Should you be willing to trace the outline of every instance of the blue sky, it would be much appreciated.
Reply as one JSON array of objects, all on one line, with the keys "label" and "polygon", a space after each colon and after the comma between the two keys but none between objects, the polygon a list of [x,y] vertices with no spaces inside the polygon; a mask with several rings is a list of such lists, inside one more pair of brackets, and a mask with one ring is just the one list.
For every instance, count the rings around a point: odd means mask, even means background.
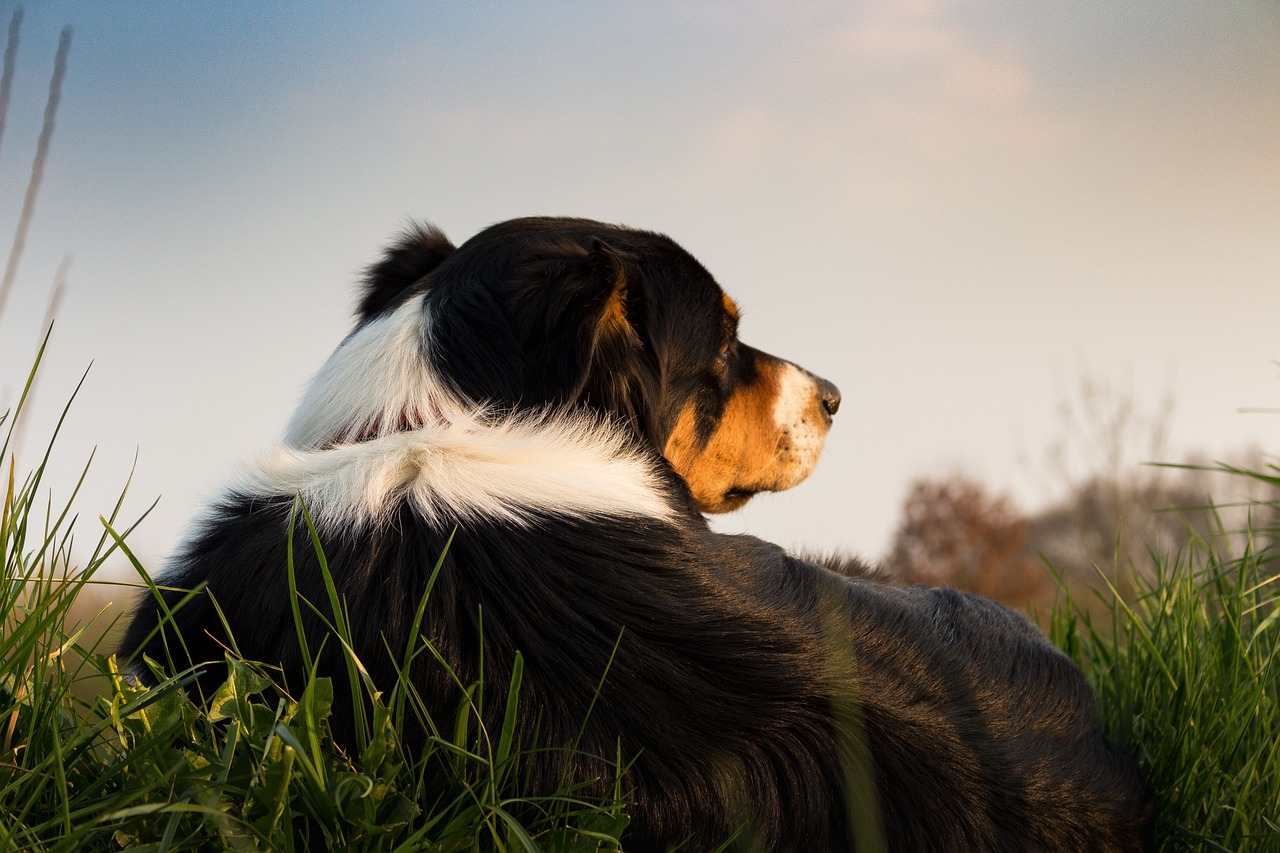
[{"label": "blue sky", "polygon": [[817,474],[789,494],[762,497],[720,524],[788,544],[878,554],[887,542],[910,479],[965,469],[1032,506],[1054,496],[1038,465],[1064,430],[1057,404],[1088,374],[1151,408],[1172,393],[1171,451],[1228,455],[1251,445],[1275,453],[1280,415],[1240,414],[1243,407],[1280,407],[1280,4],[1270,0],[1042,3],[965,0],[593,3],[27,3],[15,88],[0,152],[0,240],[14,233],[60,27],[76,28],[57,131],[19,281],[0,324],[0,409],[12,402],[37,343],[49,285],[64,254],[74,259],[23,454],[32,457],[81,371],[94,364],[60,443],[54,482],[67,484],[95,446],[98,450],[81,510],[88,527],[138,461],[129,506],[162,500],[133,543],[151,558],[167,552],[196,508],[246,458],[278,436],[304,382],[348,329],[355,275],[408,218],[428,218],[460,241],[491,222],[528,214],[576,214],[666,231],[701,259],[744,309],[743,338],[836,381],[847,397]]}]

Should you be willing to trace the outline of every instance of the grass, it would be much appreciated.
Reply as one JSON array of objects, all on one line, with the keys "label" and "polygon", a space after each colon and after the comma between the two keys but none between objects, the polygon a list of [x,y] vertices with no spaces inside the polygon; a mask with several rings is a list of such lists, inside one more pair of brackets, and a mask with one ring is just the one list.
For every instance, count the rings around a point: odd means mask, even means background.
[{"label": "grass", "polygon": [[[522,666],[517,658],[505,696],[485,697],[477,684],[459,684],[462,702],[447,719],[423,709],[407,679],[392,685],[370,685],[358,659],[347,653],[347,677],[369,701],[360,705],[358,749],[347,752],[335,746],[328,727],[335,695],[330,680],[313,676],[296,695],[282,690],[269,669],[229,656],[229,678],[206,705],[187,695],[193,672],[164,673],[157,687],[141,687],[120,673],[116,660],[95,640],[103,625],[75,623],[71,611],[110,555],[122,555],[147,577],[127,546],[128,529],[120,529],[117,502],[82,568],[72,568],[72,502],[42,497],[48,451],[32,472],[20,476],[8,449],[26,392],[6,427],[0,532],[5,573],[0,602],[0,850],[410,850],[579,851],[618,850],[625,842],[626,792],[618,789],[602,801],[583,798],[571,781],[553,796],[533,799],[520,792],[520,761],[539,745],[514,743],[511,722],[521,696]],[[1105,619],[1074,601],[1065,587],[1049,620],[1049,633],[1088,673],[1098,692],[1105,728],[1135,753],[1158,794],[1158,845],[1165,850],[1280,850],[1280,679],[1276,670],[1280,549],[1259,538],[1222,536],[1170,557],[1153,555],[1155,574],[1128,601],[1104,591]],[[349,636],[348,617],[332,585],[325,603],[294,598],[295,620],[307,608],[331,623],[333,643]],[[422,754],[406,754],[399,734],[411,719],[432,733]],[[486,730],[482,708],[499,702],[501,730]],[[404,670],[416,655],[439,655],[426,643],[404,650]],[[1276,471],[1235,473],[1280,485]],[[303,511],[294,523],[311,524]]]},{"label": "grass", "polygon": [[[1136,591],[1127,603],[1109,586],[1101,597],[1108,617],[1098,625],[1065,593],[1053,612],[1050,637],[1084,668],[1096,688],[1105,728],[1136,755],[1158,796],[1157,831],[1161,850],[1280,850],[1280,620],[1280,531],[1245,531],[1194,540],[1184,552],[1169,556],[1151,555],[1152,580],[1133,572]],[[1223,467],[1219,470],[1280,487],[1280,469],[1258,472]],[[1257,504],[1259,515],[1272,517],[1273,505]]]},{"label": "grass", "polygon": [[[296,696],[286,693],[268,669],[228,655],[229,677],[208,703],[198,704],[187,694],[194,672],[168,673],[156,687],[143,687],[121,673],[110,650],[86,639],[107,626],[73,624],[71,610],[110,556],[121,553],[143,573],[116,524],[119,507],[103,521],[103,531],[83,568],[73,570],[71,504],[42,499],[45,456],[36,469],[20,480],[13,460],[7,467],[0,526],[5,571],[0,610],[0,851],[193,850],[399,850],[590,851],[618,849],[618,837],[627,824],[622,790],[603,800],[583,798],[571,781],[549,797],[530,798],[520,793],[521,761],[537,745],[514,743],[513,722],[523,685],[518,657],[505,696],[485,697],[477,684],[459,684],[463,698],[451,719],[431,718],[407,683],[370,686],[357,659],[348,654],[349,674],[367,697],[358,748],[348,753],[334,745],[328,722],[335,710],[331,680],[313,676]],[[309,607],[331,620],[334,643],[349,637],[342,606],[330,584],[331,601],[314,603],[295,596],[295,617]],[[424,720],[430,735],[421,754],[406,754],[399,735],[408,719]],[[486,703],[496,701],[503,727],[491,733],[484,725]],[[0,458],[6,458],[26,393],[9,419]],[[426,643],[405,650],[405,670],[412,656],[435,653]],[[87,681],[102,684],[101,690],[79,690]]]}]

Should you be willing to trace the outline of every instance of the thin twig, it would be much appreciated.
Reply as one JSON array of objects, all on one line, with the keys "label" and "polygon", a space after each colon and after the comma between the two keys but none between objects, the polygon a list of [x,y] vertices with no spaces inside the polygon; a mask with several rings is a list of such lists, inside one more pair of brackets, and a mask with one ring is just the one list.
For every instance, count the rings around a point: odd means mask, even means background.
[{"label": "thin twig", "polygon": [[67,289],[67,280],[73,257],[68,252],[63,258],[56,271],[47,304],[44,320],[41,326],[42,332],[47,332],[56,318]]},{"label": "thin twig", "polygon": [[8,39],[3,61],[3,71],[0,75],[0,141],[2,141],[10,97],[19,41],[20,28],[23,18],[23,7],[17,7],[14,12],[9,26]]},{"label": "thin twig", "polygon": [[0,317],[4,315],[5,304],[15,276],[33,214],[53,133],[59,100],[70,48],[72,29],[68,26],[62,30],[44,118],[44,123],[40,137],[23,206],[3,279],[0,283]]},{"label": "thin twig", "polygon": [[[67,279],[73,256],[66,253],[56,272],[48,300],[42,329],[46,339],[50,336],[52,327],[67,289]],[[26,426],[29,419],[19,416],[13,427],[11,446],[15,453],[20,453]],[[31,387],[28,392],[25,410],[29,410],[38,390],[40,375],[38,374],[31,379]]]}]

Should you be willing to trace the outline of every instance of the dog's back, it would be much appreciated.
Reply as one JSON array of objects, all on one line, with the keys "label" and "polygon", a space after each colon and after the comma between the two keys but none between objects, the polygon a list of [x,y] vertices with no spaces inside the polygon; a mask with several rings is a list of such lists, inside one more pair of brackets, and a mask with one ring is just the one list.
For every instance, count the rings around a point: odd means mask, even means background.
[{"label": "dog's back", "polygon": [[[151,598],[140,603],[123,649],[200,670],[204,690],[216,688],[229,632],[245,657],[279,666],[290,686],[306,678],[289,597],[287,528],[301,500],[314,519],[332,579],[353,618],[353,648],[377,685],[389,690],[416,621],[454,673],[420,654],[408,675],[430,711],[448,714],[460,700],[458,684],[484,678],[486,696],[501,696],[517,652],[526,664],[515,737],[552,748],[532,753],[526,771],[532,795],[556,789],[572,747],[571,771],[597,794],[611,790],[618,751],[633,762],[622,784],[633,792],[627,850],[714,849],[735,833],[768,851],[847,850],[878,837],[892,850],[1137,850],[1146,845],[1151,803],[1132,760],[1104,738],[1084,676],[1024,619],[988,601],[952,591],[896,588],[832,572],[751,537],[714,534],[700,512],[732,509],[759,491],[788,488],[808,475],[841,400],[833,385],[737,340],[737,309],[696,261],[665,237],[581,220],[523,220],[495,227],[456,249],[434,229],[413,233],[375,267],[362,297],[357,327],[317,376],[279,447],[252,465],[194,527],[163,577],[167,586],[204,589],[158,629],[164,609]],[[306,525],[298,523],[291,549],[297,592],[315,605],[329,600]],[[303,631],[339,690],[346,684],[337,648],[318,616],[303,608]],[[340,741],[358,740],[352,717],[334,719]]]}]

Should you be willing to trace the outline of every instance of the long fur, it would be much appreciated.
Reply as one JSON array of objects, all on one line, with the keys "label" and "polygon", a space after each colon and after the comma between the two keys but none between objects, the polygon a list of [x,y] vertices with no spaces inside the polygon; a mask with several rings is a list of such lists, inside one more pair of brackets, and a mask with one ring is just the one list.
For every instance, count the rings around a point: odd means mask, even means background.
[{"label": "long fur", "polygon": [[[205,589],[176,614],[186,655],[150,600],[141,601],[123,645],[145,679],[139,655],[198,667],[206,692],[224,678],[222,612],[243,655],[279,666],[292,685],[304,678],[285,580],[288,518],[300,494],[317,521],[329,568],[354,620],[353,646],[376,684],[391,685],[417,609],[438,559],[445,558],[426,606],[423,630],[465,684],[479,677],[482,619],[486,695],[499,696],[518,651],[527,671],[515,730],[521,743],[578,748],[571,770],[596,793],[611,790],[617,750],[634,762],[622,782],[632,798],[628,851],[712,850],[742,828],[759,850],[852,851],[855,838],[882,836],[890,850],[1141,850],[1149,844],[1150,797],[1131,759],[1101,734],[1092,693],[1078,669],[1023,618],[991,601],[951,590],[889,587],[857,561],[831,558],[828,569],[755,538],[712,533],[698,507],[724,507],[762,488],[787,488],[807,474],[839,399],[833,385],[736,341],[736,320],[717,284],[695,260],[664,236],[581,220],[537,219],[503,223],[455,248],[434,228],[410,232],[370,271],[355,329],[313,381],[280,446],[247,468],[193,528],[165,571],[166,586]],[[409,675],[429,708],[448,714],[460,695],[439,664],[419,655]],[[313,603],[327,601],[319,565],[303,530],[293,544],[298,591]],[[531,793],[556,789],[566,760],[562,748],[530,756]],[[803,422],[805,451],[779,462],[778,447]],[[308,613],[305,630],[318,648],[324,627]],[[329,642],[320,666],[334,674],[340,665]],[[351,719],[337,718],[338,739],[355,738]]]}]

